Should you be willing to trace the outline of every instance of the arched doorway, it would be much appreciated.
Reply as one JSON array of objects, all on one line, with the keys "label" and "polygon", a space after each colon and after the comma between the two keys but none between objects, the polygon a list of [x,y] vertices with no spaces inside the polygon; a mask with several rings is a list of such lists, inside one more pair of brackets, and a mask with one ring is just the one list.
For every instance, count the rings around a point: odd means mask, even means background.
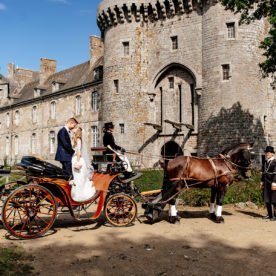
[{"label": "arched doorway", "polygon": [[161,156],[164,158],[168,159],[172,159],[179,155],[183,155],[183,152],[181,148],[177,143],[173,141],[168,141],[170,142],[165,143],[161,149]]},{"label": "arched doorway", "polygon": [[163,132],[167,134],[172,133],[173,128],[164,123],[165,120],[169,120],[175,122],[184,123],[193,125],[195,129],[197,129],[198,115],[198,97],[195,92],[196,81],[193,73],[186,67],[180,64],[172,63],[165,67],[156,77],[154,87],[154,94],[156,95],[155,102],[155,109],[154,116],[156,124],[164,125]]}]

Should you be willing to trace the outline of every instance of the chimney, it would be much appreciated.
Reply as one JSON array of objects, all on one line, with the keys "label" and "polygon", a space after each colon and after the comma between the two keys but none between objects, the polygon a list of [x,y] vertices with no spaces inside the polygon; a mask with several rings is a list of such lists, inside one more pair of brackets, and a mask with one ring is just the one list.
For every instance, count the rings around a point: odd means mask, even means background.
[{"label": "chimney", "polygon": [[45,58],[41,58],[40,61],[40,84],[43,84],[52,74],[56,73],[56,60],[47,59]]},{"label": "chimney", "polygon": [[102,39],[96,36],[90,36],[90,68],[93,67],[93,66],[98,59],[103,56],[104,52],[104,45]]},{"label": "chimney", "polygon": [[14,74],[14,80],[15,80],[17,84],[19,89],[21,89],[27,84],[35,80],[36,78],[36,73],[38,73],[29,69],[20,68],[16,68]]},{"label": "chimney", "polygon": [[16,66],[12,63],[9,63],[8,66],[8,79],[12,80],[13,78],[14,80],[15,67]]}]

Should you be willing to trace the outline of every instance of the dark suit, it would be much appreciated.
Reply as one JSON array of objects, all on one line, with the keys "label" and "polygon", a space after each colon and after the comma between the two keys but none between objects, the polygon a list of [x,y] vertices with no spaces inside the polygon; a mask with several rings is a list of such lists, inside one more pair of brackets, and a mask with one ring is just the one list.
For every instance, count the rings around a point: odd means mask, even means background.
[{"label": "dark suit", "polygon": [[62,164],[62,168],[66,171],[71,175],[72,175],[72,157],[74,153],[74,151],[72,147],[71,140],[68,132],[66,128],[64,127],[60,129],[57,136],[58,140],[58,144],[55,160],[60,161]]},{"label": "dark suit", "polygon": [[272,217],[272,205],[273,203],[275,209],[276,205],[276,191],[273,191],[271,188],[272,183],[276,183],[276,159],[272,159],[274,160],[266,161],[263,169],[262,180],[264,187],[264,201],[266,204],[267,209],[269,217]]}]

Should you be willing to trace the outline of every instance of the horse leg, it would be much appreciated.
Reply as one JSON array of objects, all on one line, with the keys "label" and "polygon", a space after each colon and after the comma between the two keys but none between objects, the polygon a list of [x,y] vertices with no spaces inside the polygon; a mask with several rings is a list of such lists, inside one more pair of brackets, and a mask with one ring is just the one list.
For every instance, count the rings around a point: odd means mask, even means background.
[{"label": "horse leg", "polygon": [[179,219],[177,215],[176,203],[176,199],[175,197],[171,199],[170,198],[174,196],[177,192],[177,190],[181,185],[182,184],[177,181],[171,183],[171,187],[166,191],[163,194],[162,201],[165,201],[170,200],[168,201],[169,207],[169,222],[173,224],[179,222]]},{"label": "horse leg", "polygon": [[222,191],[218,189],[218,191],[216,201],[216,220],[214,220],[218,223],[224,223],[224,218],[222,216],[222,207],[224,199],[225,193],[225,191]]},{"label": "horse leg", "polygon": [[210,202],[209,217],[211,220],[215,220],[216,219],[215,210],[215,201],[217,193],[217,187],[213,187],[215,186],[211,187],[211,195]]}]

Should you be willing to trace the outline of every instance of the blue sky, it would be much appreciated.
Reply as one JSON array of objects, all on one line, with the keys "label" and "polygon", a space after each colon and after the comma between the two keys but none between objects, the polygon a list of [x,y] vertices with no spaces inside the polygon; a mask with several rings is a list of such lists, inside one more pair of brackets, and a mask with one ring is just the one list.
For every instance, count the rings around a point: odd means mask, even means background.
[{"label": "blue sky", "polygon": [[96,17],[97,7],[101,0],[0,0],[0,73],[7,76],[7,67],[8,63],[12,63],[21,68],[26,68],[39,71],[40,62],[40,58],[48,58],[57,60],[57,70],[59,71],[89,60],[89,35],[101,35],[97,26]]}]

